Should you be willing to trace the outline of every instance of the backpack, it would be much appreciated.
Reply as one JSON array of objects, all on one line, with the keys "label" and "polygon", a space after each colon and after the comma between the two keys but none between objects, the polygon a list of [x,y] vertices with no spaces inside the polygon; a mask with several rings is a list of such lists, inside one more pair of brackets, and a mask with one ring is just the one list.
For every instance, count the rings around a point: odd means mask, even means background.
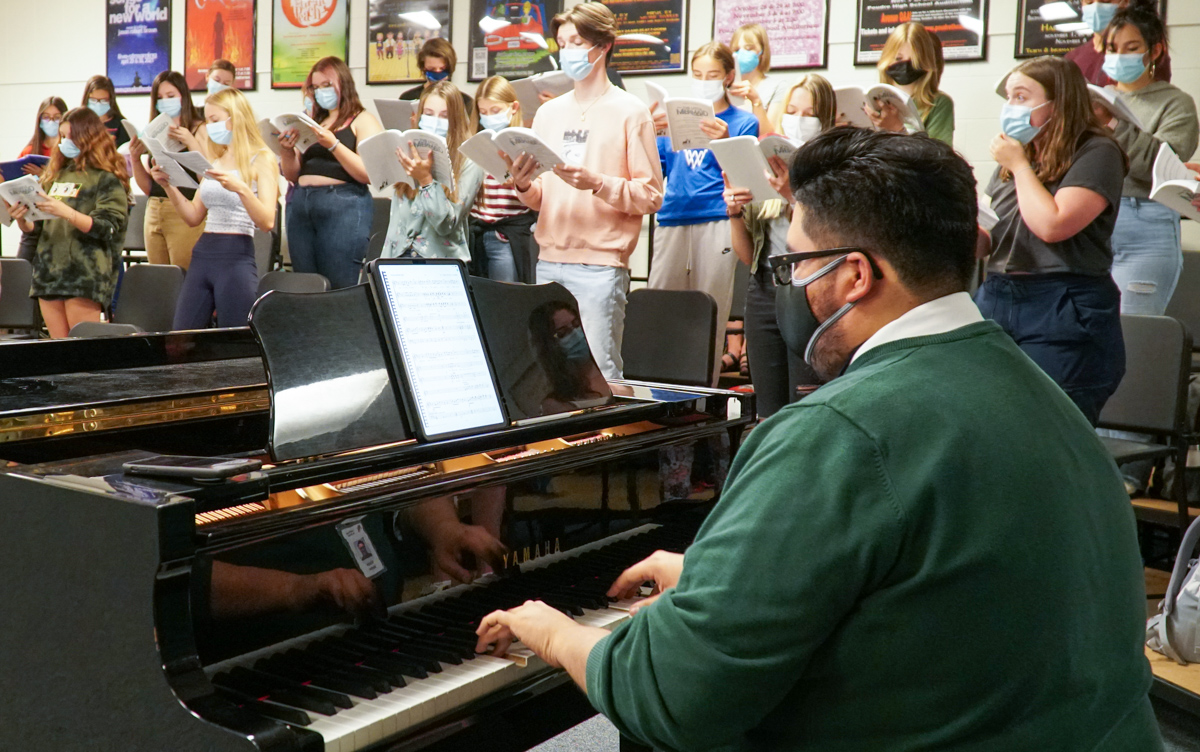
[{"label": "backpack", "polygon": [[1160,613],[1147,621],[1146,646],[1183,665],[1190,663],[1200,663],[1200,562],[1191,558],[1200,539],[1200,519],[1196,519],[1188,528],[1183,538],[1174,566],[1165,598],[1160,605]]}]

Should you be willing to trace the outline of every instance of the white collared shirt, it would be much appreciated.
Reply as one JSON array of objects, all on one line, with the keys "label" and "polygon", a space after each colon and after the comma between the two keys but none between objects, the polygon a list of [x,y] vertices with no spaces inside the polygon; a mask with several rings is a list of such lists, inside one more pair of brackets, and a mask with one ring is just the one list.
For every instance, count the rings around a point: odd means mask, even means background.
[{"label": "white collared shirt", "polygon": [[938,298],[913,308],[882,327],[863,343],[852,357],[851,362],[870,350],[885,343],[906,339],[945,333],[972,324],[982,322],[984,319],[970,295],[965,292],[958,292]]}]

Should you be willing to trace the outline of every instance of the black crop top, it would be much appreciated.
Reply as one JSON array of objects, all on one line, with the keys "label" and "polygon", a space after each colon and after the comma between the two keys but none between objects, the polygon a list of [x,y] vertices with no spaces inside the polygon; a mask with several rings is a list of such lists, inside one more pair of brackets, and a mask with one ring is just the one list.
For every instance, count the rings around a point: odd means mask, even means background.
[{"label": "black crop top", "polygon": [[[314,175],[326,177],[348,183],[359,183],[359,181],[349,174],[330,150],[316,143],[301,155],[299,176]],[[356,150],[357,138],[349,125],[333,133],[342,145],[352,151]]]}]

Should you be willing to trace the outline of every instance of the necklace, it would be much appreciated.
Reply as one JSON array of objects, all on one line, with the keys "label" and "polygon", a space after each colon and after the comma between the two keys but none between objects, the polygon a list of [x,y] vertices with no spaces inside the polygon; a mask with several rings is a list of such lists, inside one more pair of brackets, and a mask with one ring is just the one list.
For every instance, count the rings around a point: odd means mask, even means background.
[{"label": "necklace", "polygon": [[611,90],[612,86],[611,82],[609,82],[609,86],[604,91],[604,92],[593,99],[582,109],[580,117],[581,122],[585,122],[587,112]]}]

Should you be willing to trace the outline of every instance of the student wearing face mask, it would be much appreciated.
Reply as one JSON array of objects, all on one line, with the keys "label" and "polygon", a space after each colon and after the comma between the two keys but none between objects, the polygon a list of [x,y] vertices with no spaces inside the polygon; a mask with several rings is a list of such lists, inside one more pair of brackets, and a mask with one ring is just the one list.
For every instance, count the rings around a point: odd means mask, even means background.
[{"label": "student wearing face mask", "polygon": [[1162,144],[1167,144],[1185,162],[1194,154],[1200,137],[1195,101],[1174,85],[1153,79],[1157,64],[1166,54],[1167,43],[1165,26],[1153,10],[1129,7],[1116,13],[1107,28],[1108,51],[1104,65],[1105,72],[1117,82],[1113,87],[1144,126],[1144,130],[1104,113],[1104,120],[1130,160],[1130,168],[1125,180],[1112,242],[1114,257],[1112,275],[1121,293],[1122,314],[1163,315],[1182,271],[1180,216],[1168,208],[1150,200],[1153,166]]},{"label": "student wearing face mask", "polygon": [[339,58],[330,56],[319,60],[310,71],[306,84],[312,91],[314,101],[313,120],[320,124],[316,132],[319,142],[300,155],[295,148],[296,132],[290,131],[280,135],[283,175],[296,186],[287,205],[287,233],[293,269],[298,272],[322,274],[335,289],[357,284],[362,262],[369,244],[373,207],[366,168],[356,150],[359,142],[382,131],[379,121],[362,106],[348,66]]},{"label": "student wearing face mask", "polygon": [[[701,290],[712,295],[717,304],[716,354],[719,359],[724,352],[725,331],[733,296],[737,256],[729,251],[730,225],[722,195],[723,183],[721,170],[714,155],[707,149],[672,150],[669,137],[661,136],[656,141],[666,182],[666,190],[662,206],[656,215],[657,225],[648,287],[656,289]],[[714,102],[715,118],[700,124],[705,134],[714,139],[745,135],[758,136],[759,128],[755,116],[730,105],[726,88],[733,81],[735,61],[732,52],[722,43],[714,41],[700,47],[691,57],[692,97]],[[666,113],[657,113],[656,126],[665,127]]]},{"label": "student wearing face mask", "polygon": [[231,61],[224,59],[217,59],[211,64],[206,81],[206,91],[209,96],[234,86],[236,79],[236,68]]},{"label": "student wearing face mask", "polygon": [[[432,85],[443,80],[449,80],[455,71],[457,60],[457,54],[449,41],[440,37],[435,37],[424,42],[418,52],[418,66],[425,78],[425,83],[407,90],[400,95],[401,100],[419,100]],[[472,112],[472,98],[460,90],[465,112]]]},{"label": "student wearing face mask", "polygon": [[97,75],[90,78],[86,83],[81,105],[91,110],[100,117],[102,123],[107,131],[114,138],[117,149],[129,142],[130,138],[120,121],[125,118],[117,103],[115,90],[111,81],[107,76]]},{"label": "student wearing face mask", "polygon": [[755,115],[759,122],[760,134],[769,132],[775,104],[782,100],[784,85],[781,81],[768,75],[770,67],[770,48],[766,30],[758,23],[744,25],[735,30],[731,39],[731,47],[741,79],[729,87],[729,94],[740,99],[739,108]]},{"label": "student wearing face mask", "polygon": [[255,228],[267,233],[273,229],[278,201],[278,166],[273,153],[267,148],[248,100],[239,90],[230,87],[208,97],[205,105],[206,133],[209,143],[205,151],[214,168],[206,172],[193,199],[189,201],[178,188],[169,185],[166,173],[156,165],[151,174],[164,189],[178,214],[192,227],[205,223],[205,230],[193,250],[191,264],[178,300],[172,330],[207,329],[215,313],[218,327],[244,327],[257,294],[258,278],[253,240]]},{"label": "student wearing face mask", "polygon": [[[744,325],[750,373],[756,397],[756,409],[760,419],[766,419],[797,398],[797,386],[819,384],[816,374],[799,353],[791,351],[786,345],[776,313],[776,286],[768,262],[768,258],[788,253],[787,234],[792,218],[792,203],[781,199],[753,202],[749,189],[726,185],[723,196],[730,220],[732,249],[739,259],[750,267]],[[816,74],[807,74],[786,92],[778,126],[774,130],[799,143],[806,143],[836,124],[836,97],[830,82]],[[773,166],[777,174],[778,187],[785,196],[792,196],[787,184],[787,165],[781,162]]]},{"label": "student wearing face mask", "polygon": [[[59,142],[59,130],[63,116],[68,110],[65,101],[58,97],[48,97],[39,106],[34,130],[30,140],[18,156],[23,157],[33,154],[48,157],[52,156]],[[30,233],[22,233],[16,257],[31,261],[36,248],[37,238]],[[24,173],[39,176],[43,174],[43,167],[31,164],[24,167]]]},{"label": "student wearing face mask", "polygon": [[[1085,40],[1066,54],[1065,58],[1078,66],[1088,82],[1100,86],[1108,86],[1116,83],[1103,70],[1106,54],[1104,32],[1117,12],[1128,7],[1155,10],[1157,0],[1081,0],[1082,22],[1088,25],[1092,33],[1091,38]],[[1171,71],[1169,51],[1165,51],[1157,62],[1153,74],[1153,81],[1171,82]]]},{"label": "student wearing face mask", "polygon": [[[144,237],[148,261],[153,264],[172,264],[188,269],[192,250],[204,230],[203,224],[195,227],[189,226],[174,209],[164,189],[153,180],[145,160],[149,157],[147,148],[139,138],[131,140],[130,149],[134,178],[140,188],[148,196],[144,221]],[[171,138],[185,145],[185,150],[204,153],[204,147],[196,135],[203,126],[204,119],[193,103],[183,75],[173,70],[157,74],[152,85],[150,103],[150,121],[165,114],[173,120],[169,133]],[[188,201],[194,197],[195,189],[180,189]],[[197,182],[200,177],[189,172]]]},{"label": "student wearing face mask", "polygon": [[991,232],[991,249],[987,259],[988,277],[975,296],[982,315],[998,322],[1016,342],[1069,396],[1093,425],[1124,374],[1125,356],[1120,323],[1120,294],[1110,275],[1113,258],[1111,240],[1128,163],[1120,147],[1094,119],[1085,80],[1076,65],[1057,57],[1044,56],[1021,63],[1004,81],[1008,100],[1000,117],[1002,132],[992,141],[991,152],[998,165],[985,192],[999,220]]},{"label": "student wearing face mask", "polygon": [[459,145],[471,136],[471,123],[457,88],[450,81],[440,81],[429,88],[419,102],[414,125],[425,131],[445,138],[451,158],[454,185],[443,185],[433,178],[433,153],[423,158],[414,147],[407,152],[397,149],[397,159],[417,184],[416,189],[404,184],[397,184],[392,198],[390,220],[382,254],[386,258],[414,256],[425,258],[455,258],[469,262],[468,231],[468,216],[483,179],[483,170],[459,152]]},{"label": "student wearing face mask", "polygon": [[[537,215],[520,201],[510,179],[502,180],[485,173],[474,204],[471,209],[469,223],[471,256],[476,267],[489,278],[499,281],[533,283],[536,277],[537,246],[532,236],[532,228]],[[498,132],[506,128],[523,125],[521,109],[516,93],[506,78],[494,75],[482,82],[476,91],[475,104],[475,118],[481,128]]]},{"label": "student wearing face mask", "polygon": [[[941,57],[939,40],[920,23],[908,22],[897,27],[888,38],[877,64],[880,82],[896,86],[911,96],[920,111],[925,131],[929,136],[952,146],[955,123],[953,100],[939,89],[944,64]],[[878,115],[868,107],[865,111],[879,130],[905,132],[904,120],[894,106],[885,103]]]}]

